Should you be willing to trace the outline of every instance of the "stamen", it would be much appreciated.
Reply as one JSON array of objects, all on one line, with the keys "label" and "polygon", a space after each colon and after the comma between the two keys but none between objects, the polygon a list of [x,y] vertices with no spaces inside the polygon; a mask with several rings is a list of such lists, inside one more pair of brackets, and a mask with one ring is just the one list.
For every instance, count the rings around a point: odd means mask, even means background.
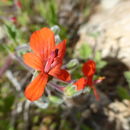
[{"label": "stamen", "polygon": [[55,57],[59,56],[58,55],[58,51],[60,50],[56,49],[55,50]]},{"label": "stamen", "polygon": [[47,61],[44,69],[45,73],[48,73],[52,67],[50,66],[53,64],[54,60],[58,55],[58,49],[54,49],[56,50],[52,51]]}]

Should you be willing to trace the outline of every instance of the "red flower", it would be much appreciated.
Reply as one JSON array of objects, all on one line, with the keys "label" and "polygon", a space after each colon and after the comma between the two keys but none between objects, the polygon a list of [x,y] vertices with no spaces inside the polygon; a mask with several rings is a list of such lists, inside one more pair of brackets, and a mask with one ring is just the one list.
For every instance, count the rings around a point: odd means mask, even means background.
[{"label": "red flower", "polygon": [[14,16],[15,17],[10,17],[9,20],[15,24],[17,22],[17,18]]},{"label": "red flower", "polygon": [[66,48],[66,40],[63,41],[57,45],[55,44],[54,33],[48,28],[42,28],[42,29],[37,31],[33,33],[30,39],[30,45],[33,51],[34,52],[26,53],[24,56],[24,62],[29,66],[39,71],[39,75],[28,85],[25,91],[25,95],[29,100],[33,101],[39,99],[42,95],[44,91],[44,89],[48,80],[48,77],[49,75],[55,77],[64,81],[68,81],[71,80],[70,75],[66,70],[62,69],[61,68],[62,64],[62,60],[64,56]]},{"label": "red flower", "polygon": [[18,8],[22,8],[22,4],[20,0],[18,0],[16,1],[16,5]]},{"label": "red flower", "polygon": [[96,65],[94,61],[90,60],[89,60],[83,65],[82,70],[85,76],[85,77],[80,78],[77,82],[76,80],[76,83],[73,84],[77,86],[77,90],[79,91],[85,88],[85,86],[90,86],[93,90],[97,100],[98,98],[99,100],[99,96],[94,85],[96,83],[94,82],[93,81],[93,77],[95,73],[96,69]]}]

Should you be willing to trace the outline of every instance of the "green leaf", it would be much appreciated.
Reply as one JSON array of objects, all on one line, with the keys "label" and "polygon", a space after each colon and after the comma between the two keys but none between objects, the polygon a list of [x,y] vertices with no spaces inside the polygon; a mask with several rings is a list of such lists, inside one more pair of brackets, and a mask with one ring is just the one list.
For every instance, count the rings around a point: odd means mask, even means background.
[{"label": "green leaf", "polygon": [[11,39],[15,40],[16,38],[16,27],[15,29],[14,25],[10,24],[5,24],[5,27],[8,34]]},{"label": "green leaf", "polygon": [[60,104],[64,101],[62,99],[56,96],[49,96],[50,103],[51,102],[56,104]]},{"label": "green leaf", "polygon": [[12,97],[11,95],[9,96],[4,99],[4,104],[5,102],[4,107],[3,111],[6,112],[4,113],[10,112],[12,106],[14,102],[15,98],[12,94]]},{"label": "green leaf", "polygon": [[0,48],[0,52],[5,53],[6,53],[6,49],[7,49],[4,44],[1,44]]},{"label": "green leaf", "polygon": [[122,87],[118,87],[117,90],[119,96],[123,99],[130,99],[130,96],[128,90]]},{"label": "green leaf", "polygon": [[56,129],[57,125],[56,121],[55,123],[54,121],[52,124],[51,122],[50,129],[52,130]]},{"label": "green leaf", "polygon": [[99,70],[103,68],[103,67],[107,65],[107,62],[105,61],[101,61],[96,63],[96,68]]},{"label": "green leaf", "polygon": [[68,64],[65,66],[69,69],[70,69],[78,65],[79,63],[80,62],[76,59],[71,59],[73,60],[70,60]]},{"label": "green leaf", "polygon": [[51,14],[50,17],[51,15],[50,20],[50,24],[54,25],[58,24],[58,18],[57,20],[58,16],[56,12],[56,5],[54,0],[51,0],[49,6]]},{"label": "green leaf", "polygon": [[71,122],[67,120],[63,119],[62,118],[60,125],[61,123],[60,128],[62,130],[72,130],[71,126]]},{"label": "green leaf", "polygon": [[18,18],[18,20],[19,24],[23,25],[27,25],[29,22],[29,18],[27,12],[23,12]]},{"label": "green leaf", "polygon": [[64,92],[65,95],[69,97],[70,97],[77,93],[77,92],[74,85],[73,84],[69,84],[71,85],[66,86]]},{"label": "green leaf", "polygon": [[124,75],[129,85],[130,88],[130,71],[126,71],[125,73],[124,71]]},{"label": "green leaf", "polygon": [[5,22],[4,26],[5,24],[4,28],[5,26],[5,30],[10,39],[12,40],[11,45],[14,49],[21,43],[23,43],[24,39],[23,41],[23,35],[21,31],[17,29],[15,25],[11,23],[7,22]]},{"label": "green leaf", "polygon": [[82,45],[79,50],[79,55],[81,59],[85,59],[85,60],[89,58],[92,54],[92,48],[86,43],[87,44],[82,44]]},{"label": "green leaf", "polygon": [[97,51],[95,55],[94,59],[96,62],[101,61],[102,57],[101,56],[101,52]]},{"label": "green leaf", "polygon": [[1,118],[0,123],[0,129],[3,130],[14,130],[14,129],[8,120],[4,119],[6,120],[2,120]]},{"label": "green leaf", "polygon": [[72,97],[80,95],[82,93],[86,93],[90,92],[90,89],[87,87],[84,89],[80,91],[78,91],[76,90],[76,86],[72,84],[71,84],[67,86],[66,86],[64,90],[64,94],[68,97]]},{"label": "green leaf", "polygon": [[[39,9],[39,13],[41,13],[41,14],[47,22],[47,23],[49,26],[58,25],[58,17],[56,4],[55,0],[49,0],[51,1],[47,1],[43,3],[44,2],[40,2],[37,6],[38,11]],[[49,11],[49,16],[48,14]]]},{"label": "green leaf", "polygon": [[81,124],[81,129],[84,130],[93,130],[93,129],[83,124],[82,126]]},{"label": "green leaf", "polygon": [[82,64],[78,64],[75,68],[71,69],[72,73],[73,80],[74,79],[78,79],[82,77],[83,75],[82,70],[81,72],[82,68]]},{"label": "green leaf", "polygon": [[96,67],[99,72],[100,70],[101,69],[108,64],[107,63],[107,62],[103,60],[102,59],[101,52],[97,51],[95,55],[94,60],[96,63]]}]

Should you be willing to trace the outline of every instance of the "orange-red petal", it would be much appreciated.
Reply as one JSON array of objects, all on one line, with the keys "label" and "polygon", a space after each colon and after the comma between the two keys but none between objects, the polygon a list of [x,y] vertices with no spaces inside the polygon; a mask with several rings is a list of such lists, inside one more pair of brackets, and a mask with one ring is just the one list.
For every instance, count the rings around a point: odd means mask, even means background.
[{"label": "orange-red petal", "polygon": [[47,58],[50,54],[55,45],[54,33],[48,28],[44,27],[46,28],[43,28],[39,30],[34,32],[31,36],[30,41],[30,45],[32,49],[34,52],[39,54],[43,56],[45,57],[43,58]]},{"label": "orange-red petal", "polygon": [[84,64],[82,70],[85,76],[89,77],[90,76],[94,75],[96,70],[96,64],[93,60],[89,60],[85,63]]},{"label": "orange-red petal", "polygon": [[98,101],[100,99],[99,94],[98,94],[96,89],[95,86],[91,86],[91,87],[93,90],[95,96]]},{"label": "orange-red petal", "polygon": [[31,67],[32,68],[36,69],[37,70],[43,70],[43,60],[42,62],[41,57],[36,55],[37,54],[31,53],[27,53],[23,55],[24,61],[24,63]]},{"label": "orange-red petal", "polygon": [[75,86],[76,84],[76,89],[79,91],[84,89],[86,85],[86,78],[83,77],[81,78],[74,83]]},{"label": "orange-red petal", "polygon": [[[62,69],[61,69],[57,66],[52,69],[51,70],[49,73],[49,75],[50,75],[64,81],[70,81],[71,80],[71,76],[70,75],[66,70]],[[60,65],[59,64],[59,66],[60,66]]]},{"label": "orange-red petal", "polygon": [[92,86],[93,84],[93,74],[92,76],[88,76],[87,79],[87,84],[88,86]]},{"label": "orange-red petal", "polygon": [[39,99],[42,95],[44,91],[44,89],[48,79],[48,75],[43,73],[40,73],[27,87],[25,90],[25,93],[24,93],[27,99],[31,100],[29,101],[34,101]]},{"label": "orange-red petal", "polygon": [[65,54],[66,48],[66,40],[64,40],[57,45],[56,46],[55,48],[58,49],[58,56],[60,59],[64,59],[63,58]]}]

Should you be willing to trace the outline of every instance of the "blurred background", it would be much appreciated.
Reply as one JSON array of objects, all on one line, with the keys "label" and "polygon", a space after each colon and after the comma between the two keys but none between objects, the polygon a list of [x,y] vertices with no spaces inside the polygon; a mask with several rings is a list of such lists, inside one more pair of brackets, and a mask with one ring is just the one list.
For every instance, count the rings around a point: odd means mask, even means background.
[{"label": "blurred background", "polygon": [[[0,130],[110,130],[108,129],[117,130],[130,130],[130,14],[130,0],[0,0]],[[34,71],[23,63],[22,55],[30,50],[29,46],[29,38],[33,32],[42,28],[43,27],[49,27],[54,30],[59,39],[67,39],[67,48],[64,60],[64,67],[68,69],[72,75],[72,78],[75,80],[79,78],[83,75],[81,71],[82,64],[89,59],[93,59],[96,63],[97,69],[95,77],[103,76],[106,78],[101,83],[96,85],[100,98],[98,102],[92,93],[88,94],[88,92],[83,94],[79,93],[76,96],[72,96],[73,90],[69,89],[66,92],[69,98],[62,93],[54,92],[54,90],[48,90],[40,100],[32,103],[25,98],[23,94],[25,87],[31,80]],[[62,86],[63,82],[58,84]]]}]

